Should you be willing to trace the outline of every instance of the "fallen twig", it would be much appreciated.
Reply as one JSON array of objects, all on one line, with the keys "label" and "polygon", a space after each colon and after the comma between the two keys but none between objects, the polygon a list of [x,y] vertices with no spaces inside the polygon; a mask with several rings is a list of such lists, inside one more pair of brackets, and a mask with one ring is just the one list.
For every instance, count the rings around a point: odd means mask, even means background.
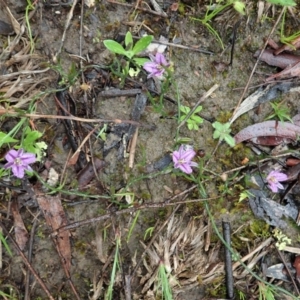
[{"label": "fallen twig", "polygon": [[0,226],[2,229],[4,233],[10,240],[17,251],[21,257],[22,257],[23,261],[34,276],[50,300],[55,300],[55,299],[51,294],[47,287],[38,274],[28,260],[24,254],[21,250],[16,242],[8,231],[2,223],[0,221]]},{"label": "fallen twig", "polygon": [[65,25],[64,31],[62,37],[59,49],[53,58],[53,61],[56,62],[57,60],[58,55],[60,54],[66,37],[66,33],[69,27],[71,19],[72,19],[74,10],[78,0],[74,0],[71,8],[68,14],[67,19]]},{"label": "fallen twig", "polygon": [[247,83],[240,98],[232,115],[234,119],[234,116],[236,112],[239,108],[247,91],[251,81],[254,73],[256,69],[262,55],[267,45],[270,38],[278,24],[286,8],[285,6],[281,11],[281,12],[276,21],[272,29],[267,38],[261,51],[254,66],[250,75]]},{"label": "fallen twig", "polygon": [[[98,222],[103,221],[112,217],[113,216],[124,215],[122,214],[132,213],[139,210],[142,210],[154,208],[159,208],[181,204],[185,204],[189,203],[209,201],[212,200],[219,199],[219,197],[214,197],[210,198],[200,199],[195,199],[181,200],[174,202],[166,202],[168,201],[161,202],[144,204],[139,206],[132,207],[115,212],[84,220],[71,223],[65,226],[61,227],[51,233],[55,236],[58,234],[63,231],[77,228],[83,226]],[[195,185],[183,192],[179,195],[185,194],[193,189],[194,189],[199,185]],[[168,200],[174,199],[178,197],[178,195],[177,195]]]},{"label": "fallen twig", "polygon": [[234,286],[233,281],[232,262],[231,253],[228,248],[229,247],[231,246],[231,234],[230,223],[225,221],[222,221],[223,235],[224,239],[227,244],[226,246],[225,244],[225,271],[226,277],[225,275],[226,281],[226,290],[227,298],[232,299],[234,298]]},{"label": "fallen twig", "polygon": [[153,10],[145,9],[146,8],[137,7],[134,5],[126,3],[124,3],[112,0],[108,0],[107,2],[109,3],[116,4],[131,8],[137,9],[141,11],[142,11],[155,15],[166,18],[167,17],[168,17],[164,12],[164,14],[157,12]]}]

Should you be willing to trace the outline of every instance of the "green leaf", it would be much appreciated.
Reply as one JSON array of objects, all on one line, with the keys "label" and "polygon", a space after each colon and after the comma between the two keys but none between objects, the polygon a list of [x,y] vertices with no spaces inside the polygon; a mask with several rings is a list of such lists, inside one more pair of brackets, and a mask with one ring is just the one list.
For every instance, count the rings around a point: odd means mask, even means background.
[{"label": "green leaf", "polygon": [[127,58],[131,59],[134,55],[134,52],[132,50],[128,50],[128,52],[127,50],[125,54],[124,54]]},{"label": "green leaf", "polygon": [[215,129],[219,131],[223,130],[224,127],[223,124],[217,121],[212,124],[212,125]]},{"label": "green leaf", "polygon": [[213,138],[216,139],[218,139],[220,137],[221,133],[220,131],[215,130],[213,134]]},{"label": "green leaf", "polygon": [[225,138],[224,139],[229,146],[234,147],[235,145],[235,140],[232,136],[228,135],[227,135],[223,137]]},{"label": "green leaf", "polygon": [[267,0],[267,2],[278,5],[287,6],[295,6],[296,4],[297,3],[292,0]]},{"label": "green leaf", "polygon": [[190,112],[190,108],[186,106],[180,105],[180,111],[184,113],[186,115]]},{"label": "green leaf", "polygon": [[112,52],[118,54],[126,55],[127,53],[127,52],[123,47],[122,45],[113,40],[104,40],[103,43],[106,48]]},{"label": "green leaf", "polygon": [[134,54],[135,55],[146,49],[151,42],[152,42],[153,38],[153,36],[150,35],[142,37],[139,41],[137,41],[132,50]]},{"label": "green leaf", "polygon": [[189,130],[193,130],[194,128],[194,124],[192,123],[187,123],[188,127]]},{"label": "green leaf", "polygon": [[203,123],[203,119],[201,117],[194,115],[192,115],[191,119],[197,123],[198,124],[202,124]]},{"label": "green leaf", "polygon": [[147,58],[133,58],[134,62],[139,66],[142,67],[145,63],[151,61]]},{"label": "green leaf", "polygon": [[2,132],[0,132],[0,148],[3,144],[14,143],[19,141],[11,137],[6,133]]},{"label": "green leaf", "polygon": [[198,113],[202,111],[202,106],[198,106],[194,112],[194,114]]},{"label": "green leaf", "polygon": [[28,127],[25,132],[25,137],[23,142],[24,146],[26,144],[32,144],[38,139],[42,136],[42,133],[38,131],[30,131],[32,130]]},{"label": "green leaf", "polygon": [[245,3],[244,3],[240,1],[235,1],[233,5],[234,9],[238,12],[243,15],[245,15]]},{"label": "green leaf", "polygon": [[132,33],[128,31],[126,34],[125,39],[126,52],[127,51],[132,50],[133,44],[133,39],[131,34]]}]

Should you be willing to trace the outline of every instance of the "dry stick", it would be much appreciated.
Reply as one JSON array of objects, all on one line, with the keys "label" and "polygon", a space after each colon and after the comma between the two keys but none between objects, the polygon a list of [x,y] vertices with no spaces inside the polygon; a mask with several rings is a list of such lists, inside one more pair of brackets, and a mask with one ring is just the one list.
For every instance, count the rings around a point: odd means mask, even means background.
[{"label": "dry stick", "polygon": [[[138,206],[132,207],[111,213],[110,213],[89,219],[74,222],[67,225],[61,227],[53,231],[52,234],[54,236],[66,230],[69,230],[77,228],[82,226],[87,225],[98,222],[103,221],[112,217],[113,216],[118,216],[124,214],[131,213],[135,212],[139,210],[143,210],[153,208],[161,208],[169,206],[174,206],[174,205],[191,203],[207,201],[219,199],[219,195],[218,197],[216,197],[201,199],[181,200],[174,202],[162,202],[146,204]],[[184,192],[180,193],[181,195],[185,193],[187,193],[192,189],[188,189]],[[176,198],[179,196],[177,195],[173,197],[171,198]],[[194,185],[193,188],[197,188],[197,185]]]},{"label": "dry stick", "polygon": [[[29,247],[28,252],[28,259],[29,263],[31,263],[32,257],[32,251],[34,239],[34,236],[37,224],[37,219],[38,215],[42,212],[38,212],[37,216],[34,219],[30,233]],[[30,300],[30,289],[29,291],[30,283],[30,272],[27,271],[26,273],[25,282],[25,291],[24,300]]]},{"label": "dry stick", "polygon": [[54,58],[53,59],[55,63],[57,61],[57,57],[61,52],[66,36],[67,29],[69,28],[70,22],[73,16],[73,13],[78,0],[74,0],[71,8],[69,13],[68,14],[63,34],[61,41],[61,43],[58,52],[56,53]]},{"label": "dry stick", "polygon": [[270,38],[278,24],[286,8],[284,7],[281,11],[281,12],[276,21],[276,22],[273,27],[267,38],[266,42],[265,42],[263,47],[261,51],[253,68],[247,83],[245,87],[237,105],[233,113],[233,117],[240,106],[245,94],[247,91],[251,81],[254,73],[256,69],[262,55],[267,45]]},{"label": "dry stick", "polygon": [[[153,43],[155,43],[172,47],[179,48],[192,51],[199,52],[204,54],[213,55],[214,53],[212,51],[200,49],[196,47],[192,46],[184,46],[184,45],[167,42],[153,39],[152,42]],[[133,36],[133,39],[139,40],[141,38],[138,36]],[[120,32],[120,35],[125,37],[125,34],[121,34]]]},{"label": "dry stick", "polygon": [[232,299],[234,298],[234,290],[233,277],[232,264],[231,251],[230,253],[228,246],[229,248],[231,245],[231,234],[230,223],[225,221],[222,221],[223,234],[225,242],[227,243],[228,247],[227,246],[225,248],[225,270],[226,278],[225,276],[226,282],[226,290],[227,298]]},{"label": "dry stick", "polygon": [[109,3],[121,5],[127,7],[134,8],[139,10],[142,11],[155,15],[166,18],[167,17],[168,17],[167,15],[163,14],[160,13],[153,10],[150,10],[139,7],[135,7],[135,6],[131,4],[118,2],[119,1],[108,0],[107,2]]},{"label": "dry stick", "polygon": [[186,116],[182,122],[178,125],[178,129],[183,126],[186,122],[191,116],[197,108],[201,103],[202,102],[212,94],[219,86],[220,85],[216,84],[208,90],[199,100],[193,108]]},{"label": "dry stick", "polygon": [[262,243],[255,249],[250,253],[245,256],[234,264],[232,268],[233,271],[239,266],[253,256],[253,255],[261,250],[265,247],[269,246],[274,239],[271,237],[270,237]]},{"label": "dry stick", "polygon": [[34,276],[39,283],[42,288],[47,295],[50,300],[55,300],[55,299],[50,293],[50,292],[47,287],[33,267],[27,259],[26,257],[15,241],[2,223],[0,221],[0,225],[5,234],[11,241],[17,251],[21,257],[22,257],[23,261]]},{"label": "dry stick", "polygon": [[2,81],[12,79],[20,75],[27,75],[38,74],[47,72],[51,68],[45,68],[47,69],[37,70],[25,70],[17,72],[1,75],[1,82],[4,82]]},{"label": "dry stick", "polygon": [[138,127],[137,127],[133,136],[131,140],[129,155],[129,164],[128,162],[129,168],[133,168],[134,161],[136,149],[137,140],[138,136]]},{"label": "dry stick", "polygon": [[192,46],[187,46],[173,43],[156,40],[153,40],[154,43],[156,43],[172,47],[179,48],[192,51],[198,52],[210,55],[213,55],[214,53],[212,51],[200,49],[197,48]]},{"label": "dry stick", "polygon": [[287,271],[290,278],[291,279],[295,289],[298,294],[299,297],[300,293],[297,285],[292,274],[291,275],[290,269],[287,265],[286,261],[284,257],[277,247],[276,248],[278,253],[285,267],[285,268]]},{"label": "dry stick", "polygon": [[71,161],[75,159],[78,154],[79,156],[79,153],[84,145],[90,137],[100,126],[100,124],[96,126],[95,127],[95,128],[89,132],[78,147],[76,151],[74,153],[70,159]]},{"label": "dry stick", "polygon": [[70,114],[70,116],[52,115],[35,114],[21,113],[10,110],[2,109],[0,109],[0,115],[2,115],[6,114],[7,116],[22,117],[27,117],[35,119],[45,118],[54,119],[66,119],[71,120],[88,123],[115,123],[117,124],[126,123],[138,126],[145,127],[151,127],[151,125],[144,125],[138,122],[130,120],[114,119],[88,119],[77,117],[74,116]]}]

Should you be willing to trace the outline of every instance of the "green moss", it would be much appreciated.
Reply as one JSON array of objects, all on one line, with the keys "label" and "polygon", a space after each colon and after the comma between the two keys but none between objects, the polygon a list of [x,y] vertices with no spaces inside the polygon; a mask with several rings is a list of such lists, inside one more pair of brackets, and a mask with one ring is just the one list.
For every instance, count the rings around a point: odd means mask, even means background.
[{"label": "green moss", "polygon": [[216,121],[220,122],[221,123],[227,123],[230,119],[232,116],[232,112],[228,111],[220,111],[222,112],[218,115],[220,116],[217,116]]},{"label": "green moss", "polygon": [[85,242],[81,241],[76,241],[74,247],[75,245],[75,250],[79,252],[80,254],[84,254],[86,252],[87,244]]},{"label": "green moss", "polygon": [[119,21],[115,21],[117,22],[110,23],[105,26],[104,30],[108,32],[114,31],[120,27],[120,23]]}]

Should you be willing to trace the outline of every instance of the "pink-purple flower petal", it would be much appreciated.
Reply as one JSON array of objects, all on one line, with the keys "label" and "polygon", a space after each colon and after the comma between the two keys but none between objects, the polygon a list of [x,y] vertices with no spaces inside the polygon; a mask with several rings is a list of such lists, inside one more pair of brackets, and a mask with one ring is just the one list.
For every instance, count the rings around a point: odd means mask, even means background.
[{"label": "pink-purple flower petal", "polygon": [[155,61],[159,64],[165,66],[167,65],[167,62],[163,54],[162,54],[158,52],[156,54]]},{"label": "pink-purple flower petal", "polygon": [[31,153],[25,153],[23,149],[22,148],[17,151],[13,149],[9,150],[5,157],[7,161],[7,162],[4,166],[5,169],[9,169],[11,168],[13,175],[17,177],[18,178],[23,178],[24,176],[25,170],[28,171],[32,171],[32,168],[28,165],[35,162],[36,158],[35,154]]},{"label": "pink-purple flower petal", "polygon": [[154,56],[151,54],[149,55],[151,62],[148,62],[144,63],[143,68],[149,73],[147,77],[147,78],[156,77],[161,78],[164,72],[165,72],[165,68],[169,66],[170,65],[166,60],[166,59],[162,53],[157,52],[155,56]]},{"label": "pink-purple flower petal", "polygon": [[266,179],[268,183],[268,187],[270,188],[272,192],[277,193],[279,189],[284,189],[283,185],[280,182],[286,181],[288,178],[289,177],[285,174],[278,171],[272,170],[268,175]]},{"label": "pink-purple flower petal", "polygon": [[192,172],[192,167],[195,167],[199,165],[197,163],[192,161],[196,153],[191,146],[181,145],[178,150],[174,151],[172,154],[173,164],[174,162],[174,168],[178,168],[182,171],[187,174],[191,174]]},{"label": "pink-purple flower petal", "polygon": [[14,149],[10,150],[5,156],[5,159],[9,162],[13,162],[18,155],[18,152],[15,150]]}]

